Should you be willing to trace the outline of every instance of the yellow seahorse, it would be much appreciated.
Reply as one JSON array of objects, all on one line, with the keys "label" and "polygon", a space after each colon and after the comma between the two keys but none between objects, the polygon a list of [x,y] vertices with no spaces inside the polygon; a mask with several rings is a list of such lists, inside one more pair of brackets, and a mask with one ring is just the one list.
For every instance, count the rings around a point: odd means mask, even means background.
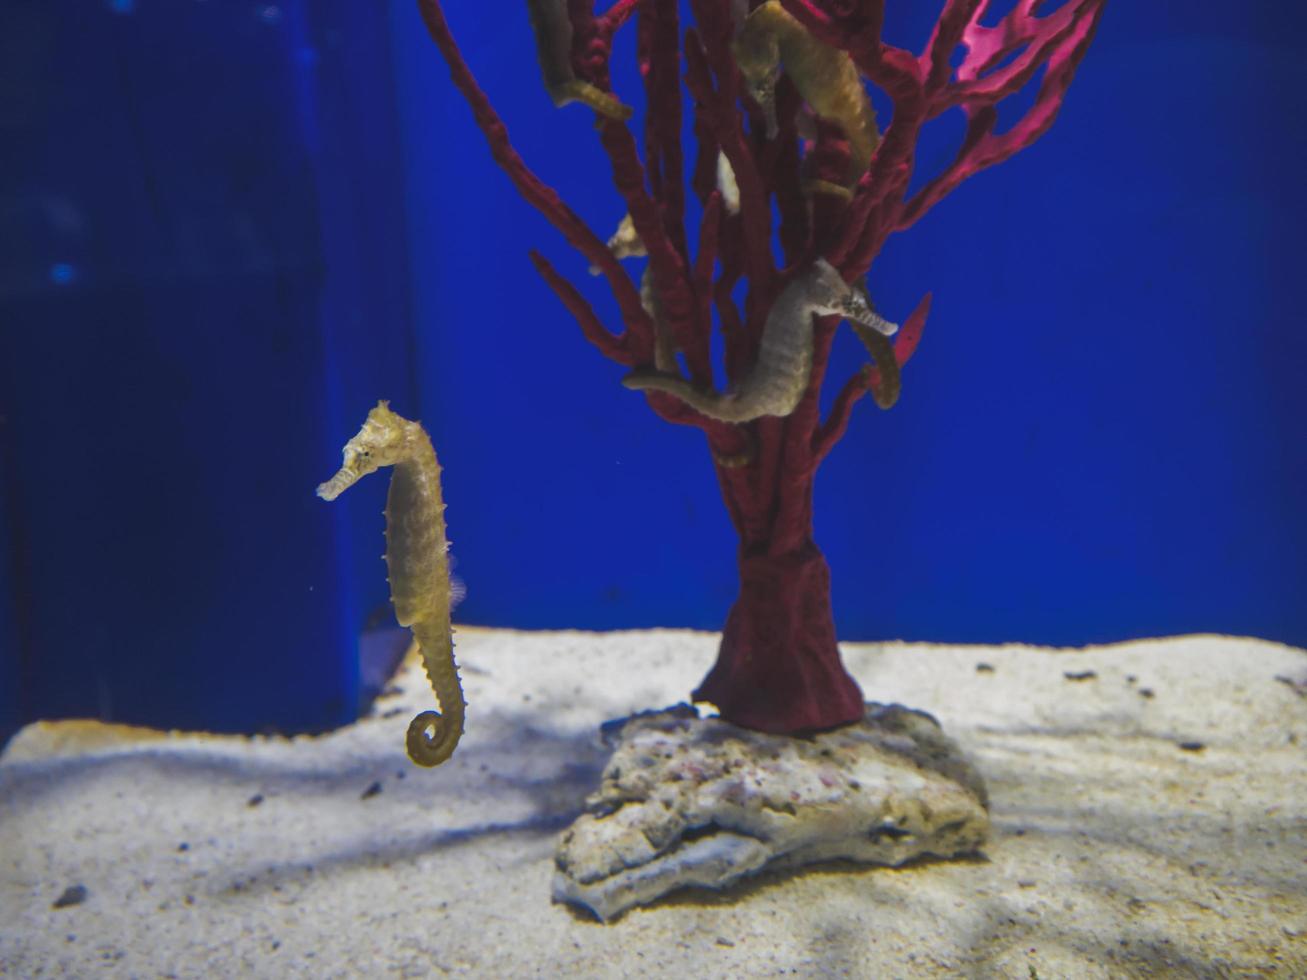
[{"label": "yellow seahorse", "polygon": [[[854,186],[867,170],[879,139],[874,110],[856,67],[848,54],[816,38],[776,0],[768,0],[749,14],[732,44],[733,55],[754,99],[765,111],[768,139],[774,139],[778,132],[775,101],[775,82],[783,68],[815,115],[839,126],[850,145],[850,183]],[[833,190],[848,195],[848,188],[836,188],[818,180],[816,189]]]},{"label": "yellow seahorse", "polygon": [[576,78],[571,65],[572,27],[568,14],[566,0],[527,0],[528,11],[536,41],[538,57],[546,89],[557,108],[578,100],[605,116],[619,120],[629,119],[633,110],[619,101],[613,94],[605,92],[588,82]]},{"label": "yellow seahorse", "polygon": [[463,732],[465,704],[453,651],[450,616],[451,591],[439,463],[429,438],[419,423],[410,421],[391,411],[385,400],[371,410],[358,434],[344,446],[342,468],[315,492],[329,502],[362,477],[384,466],[394,467],[385,508],[388,577],[393,605],[399,625],[411,628],[419,647],[427,674],[442,711],[423,711],[410,722],[406,741],[409,757],[418,765],[433,767],[450,758]]}]

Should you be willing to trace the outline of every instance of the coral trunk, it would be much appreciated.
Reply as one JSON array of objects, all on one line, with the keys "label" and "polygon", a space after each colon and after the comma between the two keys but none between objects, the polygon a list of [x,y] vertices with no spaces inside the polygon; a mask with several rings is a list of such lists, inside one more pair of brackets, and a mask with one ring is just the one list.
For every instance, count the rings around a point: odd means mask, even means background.
[{"label": "coral trunk", "polygon": [[724,718],[743,727],[771,733],[790,733],[831,728],[860,719],[864,713],[863,693],[842,665],[836,642],[830,598],[830,569],[816,545],[809,539],[795,551],[779,554],[742,552],[740,559],[741,590],[725,625],[717,662],[694,694],[694,699],[715,703]]}]

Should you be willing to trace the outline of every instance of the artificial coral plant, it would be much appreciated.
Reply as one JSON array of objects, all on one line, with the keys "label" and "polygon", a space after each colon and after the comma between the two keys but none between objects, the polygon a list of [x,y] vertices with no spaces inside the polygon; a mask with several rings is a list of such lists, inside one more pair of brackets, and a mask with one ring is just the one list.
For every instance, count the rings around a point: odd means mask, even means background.
[{"label": "artificial coral plant", "polygon": [[[947,0],[921,55],[881,40],[885,0],[688,0],[694,26],[683,28],[678,0],[620,0],[598,15],[591,0],[529,0],[547,87],[557,103],[578,100],[596,109],[597,136],[630,219],[626,235],[649,260],[642,294],[609,247],[524,162],[456,46],[438,0],[418,0],[425,22],[498,162],[518,189],[608,281],[622,316],[620,333],[602,323],[580,291],[534,250],[530,259],[600,353],[631,370],[626,384],[645,389],[649,405],[664,420],[702,429],[732,522],[739,534],[740,591],[725,624],[717,661],[693,696],[716,705],[724,719],[755,730],[782,734],[831,728],[863,717],[863,693],[841,663],[833,620],[828,566],[812,537],[815,470],[845,432],[853,406],[869,391],[886,408],[897,394],[898,368],[912,356],[922,333],[931,297],[923,297],[892,344],[870,331],[858,330],[875,362],[845,380],[824,418],[818,398],[839,316],[818,304],[800,311],[805,328],[798,401],[787,413],[726,420],[683,397],[685,391],[714,392],[710,339],[715,315],[723,340],[727,396],[766,358],[775,307],[791,285],[824,261],[847,283],[859,283],[890,234],[910,227],[963,180],[1028,146],[1050,128],[1099,21],[1105,0],[1066,0],[1041,17],[1042,0],[1018,0],[997,14],[989,0]],[[952,164],[908,195],[922,125],[955,108],[966,114],[966,134]],[[612,93],[608,72],[612,39],[633,18],[644,91],[644,159],[627,120],[632,93]],[[682,82],[688,92],[695,138],[688,187],[703,207],[693,251],[687,233]],[[998,103],[1038,79],[1038,94],[1017,123],[998,133]],[[894,107],[884,134],[876,132],[865,83],[881,89]],[[731,298],[742,279],[748,283],[743,311]],[[773,266],[773,234],[784,259]],[[668,350],[680,350],[687,379]]]}]

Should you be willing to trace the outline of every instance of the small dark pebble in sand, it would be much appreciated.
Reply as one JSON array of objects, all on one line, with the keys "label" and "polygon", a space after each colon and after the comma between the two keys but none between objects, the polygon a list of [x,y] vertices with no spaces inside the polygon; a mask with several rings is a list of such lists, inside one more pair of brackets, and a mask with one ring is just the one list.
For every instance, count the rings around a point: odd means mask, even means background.
[{"label": "small dark pebble in sand", "polygon": [[1206,748],[1205,743],[1199,741],[1184,741],[1177,744],[1182,751],[1195,752],[1202,751]]},{"label": "small dark pebble in sand", "polygon": [[185,842],[181,842],[177,848],[178,852],[184,852],[189,851],[190,847],[189,843]]},{"label": "small dark pebble in sand", "polygon": [[1064,672],[1064,678],[1071,681],[1084,681],[1098,678],[1096,672],[1091,670],[1076,672]]},{"label": "small dark pebble in sand", "polygon": [[248,799],[247,804],[251,808],[256,807],[262,804],[264,800],[264,796],[261,794],[255,794]]},{"label": "small dark pebble in sand", "polygon": [[404,692],[403,688],[397,685],[391,685],[380,691],[376,696],[376,700],[402,695]]},{"label": "small dark pebble in sand", "polygon": [[361,795],[359,799],[367,799],[380,794],[382,791],[382,786],[380,782],[376,781],[366,788]]},{"label": "small dark pebble in sand", "polygon": [[975,669],[977,673],[991,673],[995,672],[995,668],[990,663],[980,662],[975,665]]},{"label": "small dark pebble in sand", "polygon": [[404,713],[405,709],[396,707],[396,708],[389,709],[381,714],[380,718],[387,719],[398,715]]},{"label": "small dark pebble in sand", "polygon": [[730,947],[734,947],[735,943],[723,937],[717,937],[715,941],[717,946]]},{"label": "small dark pebble in sand", "polygon": [[1274,679],[1290,687],[1291,690],[1300,697],[1307,697],[1307,677],[1300,680],[1296,680],[1290,677],[1282,675],[1275,675]]},{"label": "small dark pebble in sand", "polygon": [[64,908],[82,904],[88,896],[88,892],[85,886],[78,884],[67,887],[64,891],[52,904],[52,908]]},{"label": "small dark pebble in sand", "polygon": [[1140,696],[1147,699],[1151,699],[1155,696],[1152,688],[1141,688],[1139,691]]}]

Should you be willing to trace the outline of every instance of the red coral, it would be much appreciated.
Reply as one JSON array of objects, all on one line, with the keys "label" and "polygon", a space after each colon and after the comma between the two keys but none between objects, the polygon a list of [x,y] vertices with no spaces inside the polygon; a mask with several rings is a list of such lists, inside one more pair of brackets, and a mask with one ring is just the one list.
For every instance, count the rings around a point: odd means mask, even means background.
[{"label": "red coral", "polygon": [[[597,17],[591,0],[565,0],[573,28],[572,63],[577,77],[606,90],[612,36],[635,15],[638,55],[645,90],[644,159],[626,122],[599,117],[599,142],[611,161],[613,181],[646,248],[660,315],[696,384],[714,384],[710,345],[714,307],[723,329],[727,380],[737,380],[752,362],[771,303],[790,280],[823,256],[852,283],[864,275],[888,236],[911,225],[963,180],[1027,147],[1050,127],[1096,28],[1106,0],[1070,0],[1040,18],[1041,0],[1021,0],[993,26],[982,25],[990,0],[947,0],[923,53],[918,56],[882,41],[883,0],[782,0],[784,6],[813,36],[849,54],[860,73],[893,100],[893,117],[849,202],[832,195],[805,196],[801,177],[845,173],[849,150],[838,127],[822,124],[801,157],[795,123],[799,96],[784,79],[777,89],[779,135],[768,141],[731,56],[731,0],[689,0],[696,24],[683,35],[676,0],[619,0]],[[725,719],[778,734],[832,727],[863,717],[863,695],[840,661],[830,605],[829,570],[812,537],[812,492],[816,468],[845,431],[853,406],[877,381],[876,369],[860,371],[844,383],[826,419],[820,418],[818,398],[837,321],[818,323],[810,387],[793,414],[736,426],[702,416],[669,394],[649,393],[649,405],[664,419],[704,430],[727,508],[740,537],[741,591],[727,619],[717,662],[693,696],[716,704]],[[655,325],[640,303],[639,290],[602,241],[522,160],[451,37],[439,0],[418,0],[424,19],[499,163],[522,193],[605,278],[616,296],[625,329],[616,334],[604,326],[583,296],[539,254],[531,253],[537,268],[602,354],[624,365],[647,368],[654,362]],[[955,107],[968,117],[966,133],[954,163],[908,197],[917,141],[924,124]],[[682,181],[680,68],[691,99],[696,142],[691,190],[704,206],[695,257],[690,254]],[[1030,83],[1044,70],[1034,103],[1012,127],[996,134],[997,104]],[[901,366],[917,347],[929,308],[928,295],[906,321],[893,347]],[[714,178],[719,150],[731,164],[739,190],[739,214],[725,209]],[[774,269],[771,257],[773,199],[785,267]],[[743,277],[749,285],[744,309],[737,310],[731,292]]]}]

